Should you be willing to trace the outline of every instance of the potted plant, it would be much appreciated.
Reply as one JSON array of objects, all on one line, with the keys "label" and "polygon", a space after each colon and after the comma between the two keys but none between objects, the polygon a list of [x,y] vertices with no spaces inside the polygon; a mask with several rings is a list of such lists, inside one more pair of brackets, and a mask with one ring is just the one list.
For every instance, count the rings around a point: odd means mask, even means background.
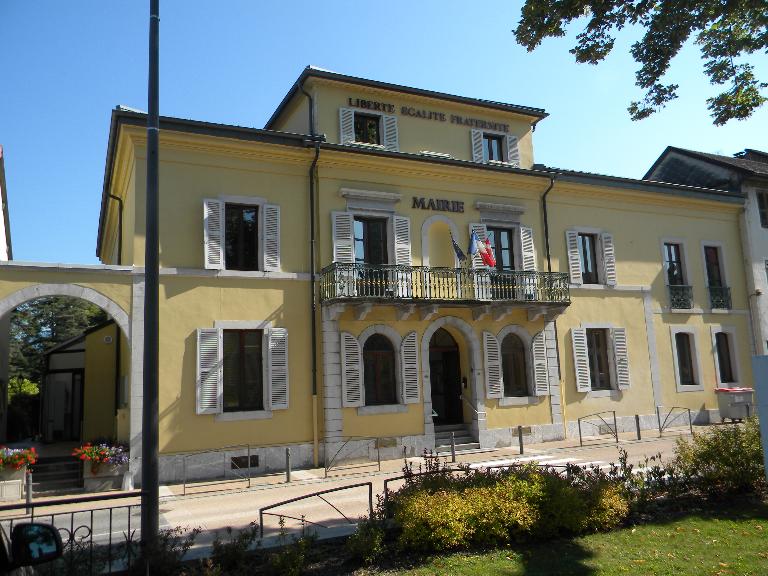
[{"label": "potted plant", "polygon": [[35,448],[14,448],[0,447],[0,500],[17,500],[22,498],[24,487],[24,482],[26,475],[28,466],[34,464],[37,460],[37,454]]},{"label": "potted plant", "polygon": [[96,492],[121,488],[129,459],[128,450],[123,445],[116,445],[106,442],[87,443],[73,451],[73,455],[81,460],[83,464],[84,490],[88,492]]}]

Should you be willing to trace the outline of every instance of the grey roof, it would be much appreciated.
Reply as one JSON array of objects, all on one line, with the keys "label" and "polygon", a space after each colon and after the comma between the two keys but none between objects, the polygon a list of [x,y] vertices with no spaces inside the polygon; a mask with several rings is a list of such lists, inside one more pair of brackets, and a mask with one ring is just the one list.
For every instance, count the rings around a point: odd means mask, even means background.
[{"label": "grey roof", "polygon": [[[768,153],[752,149],[747,149],[737,157],[696,151],[670,146],[668,146],[645,175],[644,179],[649,177],[650,175],[670,152],[676,152],[683,155],[714,163],[723,167],[735,170],[743,174],[753,176],[768,176]],[[765,158],[765,161],[754,159],[756,158]]]}]

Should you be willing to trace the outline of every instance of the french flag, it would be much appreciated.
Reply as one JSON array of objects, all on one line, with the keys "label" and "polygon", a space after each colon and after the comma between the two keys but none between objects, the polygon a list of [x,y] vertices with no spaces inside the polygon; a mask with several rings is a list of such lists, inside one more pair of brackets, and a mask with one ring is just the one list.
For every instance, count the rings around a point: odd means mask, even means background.
[{"label": "french flag", "polygon": [[475,232],[473,230],[470,240],[469,252],[470,256],[474,256],[475,254],[479,253],[484,264],[490,267],[495,267],[496,263],[495,257],[489,240],[486,237],[485,241],[481,241]]}]

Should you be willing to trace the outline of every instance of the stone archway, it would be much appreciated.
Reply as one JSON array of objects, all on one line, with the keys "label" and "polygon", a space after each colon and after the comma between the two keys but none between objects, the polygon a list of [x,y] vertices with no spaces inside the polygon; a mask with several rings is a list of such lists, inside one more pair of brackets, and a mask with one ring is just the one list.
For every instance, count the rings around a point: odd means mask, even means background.
[{"label": "stone archway", "polygon": [[471,428],[473,434],[478,438],[482,437],[482,432],[486,430],[486,422],[484,405],[485,389],[482,354],[480,340],[470,324],[460,318],[452,316],[445,316],[436,319],[426,328],[422,336],[421,349],[422,392],[423,396],[425,431],[428,441],[434,443],[434,426],[432,418],[431,383],[430,379],[429,348],[432,337],[437,330],[446,326],[456,329],[462,336],[468,348],[470,363],[470,381],[473,394],[474,410]]}]

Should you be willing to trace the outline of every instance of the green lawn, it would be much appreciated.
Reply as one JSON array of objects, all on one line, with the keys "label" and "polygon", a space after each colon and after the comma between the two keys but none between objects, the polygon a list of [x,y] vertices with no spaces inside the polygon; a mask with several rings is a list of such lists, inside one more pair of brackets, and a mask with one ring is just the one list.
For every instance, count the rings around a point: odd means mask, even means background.
[{"label": "green lawn", "polygon": [[729,506],[720,511],[693,511],[684,517],[620,530],[613,532],[483,553],[462,553],[428,558],[411,567],[385,570],[377,569],[357,570],[356,575],[426,575],[539,576],[550,575],[565,576],[662,575],[721,576],[768,575],[768,504],[753,503],[735,507]]}]

